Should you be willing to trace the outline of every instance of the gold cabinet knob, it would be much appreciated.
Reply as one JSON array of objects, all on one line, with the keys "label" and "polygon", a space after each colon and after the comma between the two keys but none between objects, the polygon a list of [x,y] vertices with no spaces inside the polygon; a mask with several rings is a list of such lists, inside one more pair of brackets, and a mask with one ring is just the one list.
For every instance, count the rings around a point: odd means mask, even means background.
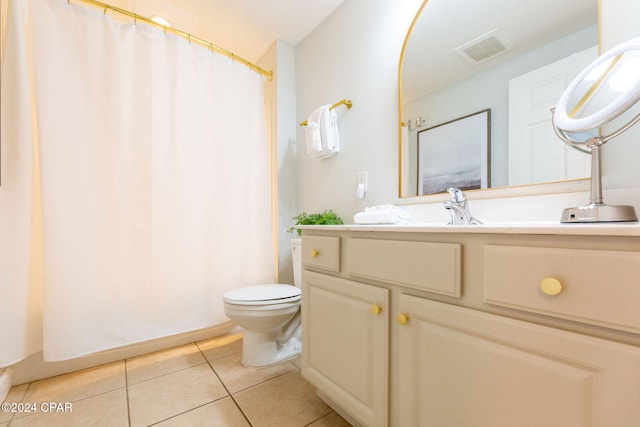
[{"label": "gold cabinet knob", "polygon": [[396,320],[398,324],[402,325],[406,325],[409,319],[410,318],[406,315],[401,313],[397,315]]},{"label": "gold cabinet knob", "polygon": [[371,313],[375,315],[379,314],[382,310],[382,308],[380,305],[376,304],[372,304],[370,307],[370,309]]},{"label": "gold cabinet knob", "polygon": [[563,288],[562,283],[558,280],[552,277],[544,278],[540,283],[540,290],[547,295],[553,296],[557,295],[561,292]]},{"label": "gold cabinet knob", "polygon": [[315,257],[314,258],[318,256],[319,255],[319,251],[316,249],[311,249],[310,253],[311,257]]}]

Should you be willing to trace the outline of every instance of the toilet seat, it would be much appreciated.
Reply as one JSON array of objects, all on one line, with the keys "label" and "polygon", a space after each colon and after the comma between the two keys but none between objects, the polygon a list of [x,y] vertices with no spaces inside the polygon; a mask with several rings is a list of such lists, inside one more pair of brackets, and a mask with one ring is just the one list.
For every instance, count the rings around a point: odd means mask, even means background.
[{"label": "toilet seat", "polygon": [[244,287],[226,292],[223,297],[225,303],[237,305],[256,305],[279,304],[289,303],[301,300],[301,289],[291,285],[281,284],[263,284]]}]

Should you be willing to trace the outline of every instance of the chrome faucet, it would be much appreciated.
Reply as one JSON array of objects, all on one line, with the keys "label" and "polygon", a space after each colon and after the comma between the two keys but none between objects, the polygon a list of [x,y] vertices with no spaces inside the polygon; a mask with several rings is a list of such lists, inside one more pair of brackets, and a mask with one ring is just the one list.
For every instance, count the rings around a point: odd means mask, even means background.
[{"label": "chrome faucet", "polygon": [[449,192],[451,199],[444,202],[444,208],[448,210],[451,217],[451,219],[448,225],[477,224],[482,224],[482,222],[476,219],[471,215],[466,197],[463,191],[457,188],[449,188],[447,191]]}]

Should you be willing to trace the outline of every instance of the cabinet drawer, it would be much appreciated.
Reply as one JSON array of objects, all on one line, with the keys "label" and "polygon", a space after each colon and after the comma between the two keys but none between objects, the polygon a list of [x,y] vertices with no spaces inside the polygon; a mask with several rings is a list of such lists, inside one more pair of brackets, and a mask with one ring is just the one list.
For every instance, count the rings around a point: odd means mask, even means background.
[{"label": "cabinet drawer", "polygon": [[448,243],[415,242],[352,238],[347,241],[347,265],[348,273],[355,276],[388,282],[403,286],[451,296],[460,297],[461,293],[461,244]]},{"label": "cabinet drawer", "polygon": [[[640,333],[640,311],[637,306],[640,299],[640,253],[634,252],[527,247],[499,246],[484,247],[484,300],[489,303],[632,332]],[[546,289],[551,295],[544,292],[542,281],[551,278],[551,287]]]},{"label": "cabinet drawer", "polygon": [[328,236],[304,236],[302,240],[302,259],[303,265],[315,267],[336,272],[340,272],[340,238]]}]

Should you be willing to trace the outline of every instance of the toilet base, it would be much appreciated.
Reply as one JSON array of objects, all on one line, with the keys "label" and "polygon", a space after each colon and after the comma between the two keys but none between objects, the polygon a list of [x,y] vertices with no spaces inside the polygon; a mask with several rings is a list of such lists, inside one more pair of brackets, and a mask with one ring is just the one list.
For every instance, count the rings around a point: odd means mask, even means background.
[{"label": "toilet base", "polygon": [[301,343],[296,333],[286,342],[282,344],[277,343],[278,333],[265,333],[246,331],[245,329],[244,335],[242,356],[241,363],[246,366],[255,367],[261,367],[271,365],[286,359],[299,355],[301,352]]}]

